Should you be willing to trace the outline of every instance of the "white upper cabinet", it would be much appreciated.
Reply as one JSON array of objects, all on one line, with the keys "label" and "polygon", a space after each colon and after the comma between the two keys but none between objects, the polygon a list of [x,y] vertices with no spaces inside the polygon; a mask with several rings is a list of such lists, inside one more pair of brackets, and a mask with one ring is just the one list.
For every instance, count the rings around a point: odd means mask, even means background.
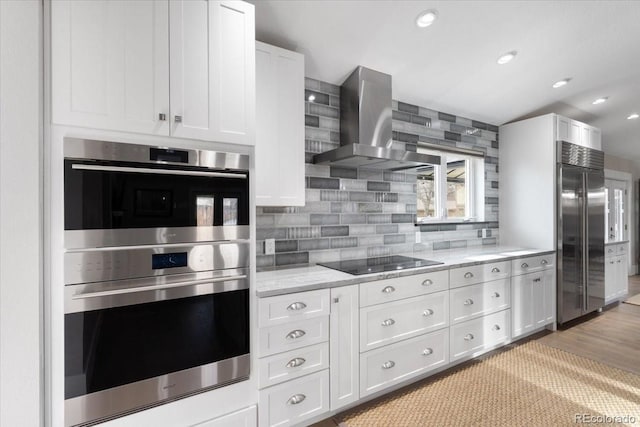
[{"label": "white upper cabinet", "polygon": [[578,121],[561,116],[557,116],[557,129],[556,140],[560,140],[587,147],[599,150],[602,150],[601,138],[601,134],[599,129]]},{"label": "white upper cabinet", "polygon": [[171,0],[170,6],[171,132],[173,136],[250,145],[254,145],[255,102],[254,6],[241,1],[185,0]]},{"label": "white upper cabinet", "polygon": [[249,145],[254,145],[255,108],[254,6],[241,1],[188,0],[78,1],[52,1],[52,115],[54,123],[110,130],[154,134]]},{"label": "white upper cabinet", "polygon": [[169,115],[169,65],[168,5],[166,1],[97,1],[55,1],[51,2],[52,22],[52,118],[54,123],[96,128],[165,135],[169,134],[168,122],[161,120],[160,114]]},{"label": "white upper cabinet", "polygon": [[255,158],[256,176],[256,205],[261,206],[305,206],[305,177],[304,140],[305,136],[304,99],[304,55],[256,41],[256,154]]}]

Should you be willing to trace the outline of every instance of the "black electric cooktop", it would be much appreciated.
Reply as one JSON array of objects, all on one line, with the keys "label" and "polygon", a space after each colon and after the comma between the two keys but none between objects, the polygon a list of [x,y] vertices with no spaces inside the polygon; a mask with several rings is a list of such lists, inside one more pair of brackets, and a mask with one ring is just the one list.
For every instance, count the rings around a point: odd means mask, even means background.
[{"label": "black electric cooktop", "polygon": [[390,256],[341,261],[321,263],[319,265],[344,272],[355,275],[359,275],[389,271],[393,271],[443,264],[443,262],[415,258],[403,256],[396,255]]}]

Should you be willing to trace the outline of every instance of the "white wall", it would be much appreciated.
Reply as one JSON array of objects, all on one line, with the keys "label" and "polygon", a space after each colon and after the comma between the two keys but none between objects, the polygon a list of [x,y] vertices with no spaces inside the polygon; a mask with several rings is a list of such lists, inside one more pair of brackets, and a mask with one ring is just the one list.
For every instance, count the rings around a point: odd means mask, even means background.
[{"label": "white wall", "polygon": [[42,32],[41,28],[42,2],[35,0],[0,0],[0,427],[42,425],[42,336],[41,332],[42,234],[41,122],[42,100]]}]

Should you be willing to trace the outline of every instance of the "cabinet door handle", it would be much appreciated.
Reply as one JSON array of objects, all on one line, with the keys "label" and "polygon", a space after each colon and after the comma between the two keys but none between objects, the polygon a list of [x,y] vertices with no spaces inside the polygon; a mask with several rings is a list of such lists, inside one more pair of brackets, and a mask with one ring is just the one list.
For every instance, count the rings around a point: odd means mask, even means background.
[{"label": "cabinet door handle", "polygon": [[298,311],[303,309],[307,307],[307,306],[305,303],[301,302],[295,302],[291,304],[287,307],[288,312],[289,311]]},{"label": "cabinet door handle", "polygon": [[493,326],[492,330],[495,331],[499,331],[501,329],[499,325],[498,326],[497,324]]},{"label": "cabinet door handle", "polygon": [[381,290],[383,291],[381,292],[386,293],[391,293],[395,291],[395,288],[392,286],[387,286]]},{"label": "cabinet door handle", "polygon": [[541,280],[541,278],[536,278],[532,281],[535,282],[540,282]]},{"label": "cabinet door handle", "polygon": [[291,405],[295,405],[298,404],[302,402],[306,399],[306,396],[303,394],[297,394],[295,395],[294,395],[288,399],[287,404]]},{"label": "cabinet door handle", "polygon": [[286,365],[287,368],[291,368],[298,367],[302,365],[306,362],[306,359],[297,357],[288,362]]},{"label": "cabinet door handle", "polygon": [[493,273],[499,273],[500,271],[500,269],[496,267],[495,267],[490,271]]},{"label": "cabinet door handle", "polygon": [[430,279],[425,279],[422,283],[423,286],[429,286],[433,284],[433,281]]},{"label": "cabinet door handle", "polygon": [[158,118],[159,121],[166,121],[166,114],[164,113],[159,113]]},{"label": "cabinet door handle", "polygon": [[470,341],[474,339],[475,338],[473,334],[467,334],[466,336],[465,334],[464,340],[466,341]]},{"label": "cabinet door handle", "polygon": [[298,329],[298,330],[291,331],[290,333],[286,335],[286,339],[287,339],[291,340],[300,338],[307,334],[306,333],[306,332]]},{"label": "cabinet door handle", "polygon": [[381,326],[388,327],[386,326],[390,326],[394,324],[395,324],[395,320],[391,318],[390,318],[381,322]]},{"label": "cabinet door handle", "polygon": [[432,309],[428,309],[422,312],[423,316],[427,317],[432,315],[434,314],[434,310]]},{"label": "cabinet door handle", "polygon": [[617,263],[621,263],[621,260],[618,260]]},{"label": "cabinet door handle", "polygon": [[385,369],[390,369],[394,367],[395,366],[395,362],[390,360],[382,364],[382,368]]},{"label": "cabinet door handle", "polygon": [[521,268],[525,269],[529,267],[530,266],[526,263],[522,263],[521,266]]},{"label": "cabinet door handle", "polygon": [[433,349],[432,348],[428,348],[426,349],[421,353],[425,356],[431,355],[433,353]]},{"label": "cabinet door handle", "polygon": [[547,265],[548,263],[549,262],[545,259],[542,259],[541,262],[542,265]]},{"label": "cabinet door handle", "polygon": [[612,253],[613,251],[614,250],[610,249],[609,248],[608,253]]},{"label": "cabinet door handle", "polygon": [[174,116],[174,121],[177,123],[181,123],[183,118],[182,117],[181,115],[178,115]]},{"label": "cabinet door handle", "polygon": [[333,303],[339,303],[340,300],[339,297],[335,297],[334,299],[333,297]]},{"label": "cabinet door handle", "polygon": [[464,274],[464,278],[468,278],[466,279],[474,277],[473,273],[469,272],[468,272]]},{"label": "cabinet door handle", "polygon": [[496,298],[499,298],[500,296],[501,295],[497,292],[494,292],[492,296]]},{"label": "cabinet door handle", "polygon": [[469,306],[474,304],[474,301],[471,299],[467,299],[464,301],[464,305],[467,306]]}]

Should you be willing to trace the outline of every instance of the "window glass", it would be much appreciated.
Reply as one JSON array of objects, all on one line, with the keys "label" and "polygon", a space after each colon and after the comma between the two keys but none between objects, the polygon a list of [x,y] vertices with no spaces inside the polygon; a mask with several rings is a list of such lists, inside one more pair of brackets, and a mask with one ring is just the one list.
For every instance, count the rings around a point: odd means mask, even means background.
[{"label": "window glass", "polygon": [[417,218],[434,218],[437,216],[436,209],[436,193],[435,178],[434,174],[435,170],[435,166],[430,166],[420,170],[418,175],[417,186]]},{"label": "window glass", "polygon": [[467,191],[467,160],[452,160],[447,159],[446,182],[447,180],[447,196],[446,205],[448,218],[463,218],[467,217]]}]

